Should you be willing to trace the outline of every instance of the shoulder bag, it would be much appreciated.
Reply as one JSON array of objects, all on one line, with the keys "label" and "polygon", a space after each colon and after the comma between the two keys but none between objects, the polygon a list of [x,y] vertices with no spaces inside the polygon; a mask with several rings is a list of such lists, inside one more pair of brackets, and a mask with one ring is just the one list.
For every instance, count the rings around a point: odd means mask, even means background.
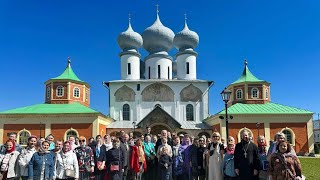
[{"label": "shoulder bag", "polygon": [[65,172],[65,176],[70,177],[75,177],[75,170],[69,169],[67,169],[65,161],[66,161],[66,158],[62,158],[63,163]]}]

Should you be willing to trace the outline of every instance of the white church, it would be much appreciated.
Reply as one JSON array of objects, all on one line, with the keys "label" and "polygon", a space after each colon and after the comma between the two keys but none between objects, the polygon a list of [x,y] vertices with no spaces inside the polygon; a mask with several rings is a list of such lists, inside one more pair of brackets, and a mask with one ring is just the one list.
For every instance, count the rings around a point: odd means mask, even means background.
[{"label": "white church", "polygon": [[[199,42],[199,37],[197,33],[189,29],[185,20],[184,29],[176,34],[169,28],[163,25],[157,12],[156,21],[149,27],[147,27],[141,35],[133,30],[129,19],[128,29],[120,34],[117,39],[118,44],[122,50],[120,54],[121,68],[121,80],[116,80],[104,82],[109,91],[109,113],[114,122],[107,126],[107,133],[115,133],[121,129],[130,132],[135,128],[134,132],[144,134],[147,127],[152,127],[152,134],[159,134],[162,129],[166,129],[172,132],[181,133],[187,133],[194,136],[211,133],[211,128],[202,121],[209,117],[209,89],[213,85],[213,81],[197,79],[197,73],[196,69],[197,59],[197,52],[194,50]],[[149,54],[145,57],[141,57],[138,50],[143,47]],[[173,56],[167,53],[174,47],[178,49],[178,53]]]}]

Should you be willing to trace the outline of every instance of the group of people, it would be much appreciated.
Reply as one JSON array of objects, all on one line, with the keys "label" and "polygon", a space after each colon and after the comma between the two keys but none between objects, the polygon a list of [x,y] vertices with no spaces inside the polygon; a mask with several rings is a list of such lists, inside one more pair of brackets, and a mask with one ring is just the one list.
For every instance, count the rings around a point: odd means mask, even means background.
[{"label": "group of people", "polygon": [[16,141],[16,133],[11,133],[7,141],[0,148],[0,179],[16,180],[20,179],[25,180],[87,180],[91,179],[100,180],[224,180],[231,180],[235,179],[246,180],[262,179],[279,180],[289,180],[302,179],[300,162],[292,148],[285,138],[284,134],[280,132],[276,134],[274,142],[267,148],[266,140],[262,135],[257,138],[257,145],[253,142],[249,132],[245,130],[241,132],[241,141],[235,144],[235,139],[230,136],[225,143],[218,132],[214,132],[211,137],[194,137],[187,134],[179,135],[162,130],[160,135],[151,135],[151,128],[147,128],[147,134],[134,138],[133,133],[127,133],[120,131],[119,136],[101,135],[87,139],[83,136],[77,137],[69,136],[67,141],[54,140],[54,135],[50,134],[45,138],[29,137],[27,147],[23,148]]}]

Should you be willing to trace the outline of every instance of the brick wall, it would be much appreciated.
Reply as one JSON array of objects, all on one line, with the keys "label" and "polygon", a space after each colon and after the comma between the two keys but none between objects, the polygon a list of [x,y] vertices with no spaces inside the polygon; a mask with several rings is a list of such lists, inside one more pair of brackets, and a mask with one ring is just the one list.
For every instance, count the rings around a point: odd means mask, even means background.
[{"label": "brick wall", "polygon": [[81,124],[52,124],[51,127],[51,132],[55,137],[55,139],[60,139],[64,140],[64,138],[65,132],[71,128],[75,129],[79,134],[79,136],[84,136],[88,139],[90,137],[92,137],[92,124],[90,123],[85,123]]},{"label": "brick wall", "polygon": [[[246,127],[247,128],[251,130],[253,134],[254,140],[255,144],[256,143],[258,134],[258,130],[256,126],[256,123],[229,123],[229,136],[233,136],[235,139],[237,143],[238,141],[238,134],[241,129]],[[261,123],[259,129],[259,134],[261,135],[265,135],[264,129],[264,125],[265,124]]]},{"label": "brick wall", "polygon": [[[4,124],[4,128],[3,141],[4,143],[7,139],[8,141],[7,134],[11,132],[15,132],[17,133],[22,130],[25,129],[31,133],[31,135],[36,135],[34,136],[40,137],[40,124]],[[43,123],[41,126],[41,134],[44,138],[45,130],[45,126]]]},{"label": "brick wall", "polygon": [[307,123],[271,123],[270,126],[270,137],[273,138],[276,133],[280,131],[284,128],[288,127],[289,128],[294,132],[295,136],[295,150],[297,153],[302,152],[308,152],[308,144],[307,127]]}]

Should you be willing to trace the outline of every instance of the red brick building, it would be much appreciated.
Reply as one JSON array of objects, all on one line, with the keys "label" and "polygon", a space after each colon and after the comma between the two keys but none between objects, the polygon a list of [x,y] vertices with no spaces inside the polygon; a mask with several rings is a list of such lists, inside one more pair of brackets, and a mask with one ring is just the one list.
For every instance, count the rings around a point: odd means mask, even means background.
[{"label": "red brick building", "polygon": [[[301,153],[312,152],[314,151],[313,126],[312,120],[313,112],[301,109],[283,105],[271,102],[270,83],[266,81],[256,78],[250,71],[247,66],[247,61],[245,61],[244,71],[239,79],[228,86],[227,89],[232,92],[228,106],[228,114],[234,118],[229,119],[229,136],[235,137],[236,141],[240,141],[240,135],[242,130],[246,129],[249,131],[255,142],[258,135],[264,135],[268,141],[273,140],[276,133],[281,131],[286,135],[287,139],[294,147],[296,152]],[[219,131],[222,135],[222,137],[226,137],[225,111],[223,110],[204,121],[212,127],[214,131]]]},{"label": "red brick building", "polygon": [[45,82],[45,104],[38,104],[6,111],[0,113],[0,145],[7,139],[7,133],[14,132],[18,133],[17,140],[20,144],[26,145],[27,137],[31,135],[35,135],[38,137],[45,137],[50,134],[55,135],[55,139],[59,139],[66,140],[69,135],[84,136],[88,138],[100,134],[106,134],[106,126],[112,122],[112,120],[101,113],[90,108],[90,88],[89,84],[79,79],[73,71],[70,64],[70,59],[68,59],[68,64],[64,72],[59,76],[55,78],[52,78]]}]

